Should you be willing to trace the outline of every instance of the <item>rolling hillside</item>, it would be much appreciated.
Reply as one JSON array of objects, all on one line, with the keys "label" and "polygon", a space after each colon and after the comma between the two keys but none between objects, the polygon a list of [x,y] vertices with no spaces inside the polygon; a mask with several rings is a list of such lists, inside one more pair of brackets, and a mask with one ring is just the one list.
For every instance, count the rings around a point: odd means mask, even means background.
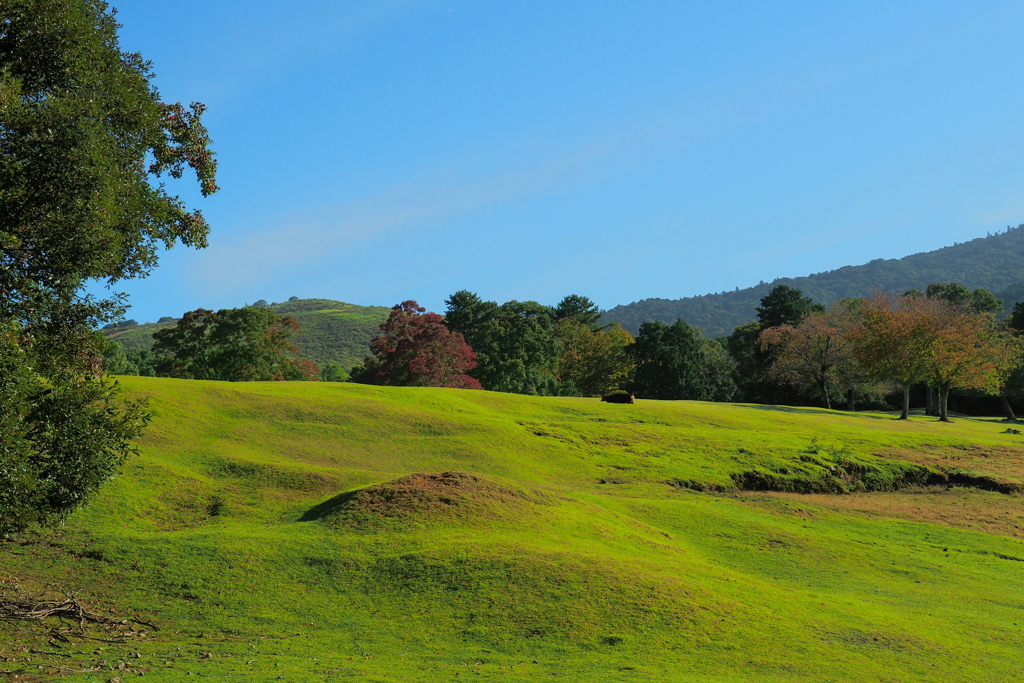
[{"label": "rolling hillside", "polygon": [[714,337],[729,334],[738,325],[754,320],[760,299],[777,284],[787,284],[803,291],[805,295],[825,304],[846,297],[868,297],[876,290],[887,290],[900,293],[912,288],[924,289],[929,283],[957,281],[972,289],[984,286],[1003,299],[1007,309],[1024,296],[1024,225],[1005,232],[932,251],[895,259],[877,259],[867,264],[845,267],[804,277],[778,279],[772,282],[734,291],[677,299],[651,298],[612,308],[604,313],[604,322],[618,322],[635,335],[641,323],[655,319],[670,323],[679,318],[703,329],[708,336]]},{"label": "rolling hillside", "polygon": [[228,383],[123,377],[130,393],[151,395],[154,420],[126,471],[55,535],[27,535],[1,546],[0,599],[69,590],[112,624],[87,626],[88,642],[69,625],[0,621],[0,670],[38,681],[60,672],[80,681],[126,680],[142,671],[148,681],[179,681],[200,678],[307,681],[574,680],[603,681],[1023,681],[1024,509],[1021,496],[1024,441],[996,421],[961,419],[952,424],[810,409],[657,401],[615,406],[589,399],[539,398],[487,392],[305,383]]},{"label": "rolling hillside", "polygon": [[[361,362],[368,352],[371,339],[379,332],[378,325],[386,319],[391,308],[376,306],[360,306],[327,299],[301,299],[269,306],[275,313],[291,315],[299,322],[302,332],[293,338],[302,357],[313,361],[322,367],[329,362],[339,363],[346,370]],[[108,338],[120,341],[129,350],[152,347],[152,334],[158,329],[174,326],[178,319],[171,318],[158,323],[149,323],[123,328],[115,328],[106,332]]]}]

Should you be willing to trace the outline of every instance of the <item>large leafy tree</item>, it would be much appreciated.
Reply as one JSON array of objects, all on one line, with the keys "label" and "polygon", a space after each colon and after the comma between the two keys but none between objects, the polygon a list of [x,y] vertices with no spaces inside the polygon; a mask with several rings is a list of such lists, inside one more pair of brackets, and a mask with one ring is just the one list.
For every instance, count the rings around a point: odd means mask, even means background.
[{"label": "large leafy tree", "polygon": [[668,400],[730,400],[735,390],[730,377],[732,369],[721,346],[705,338],[699,329],[692,327],[680,319],[670,326],[660,321],[646,322],[641,325],[636,342],[630,347],[636,363],[632,388],[638,397]]},{"label": "large leafy tree", "polygon": [[993,394],[1000,393],[1018,360],[1020,351],[1016,339],[999,326],[995,325],[988,315],[978,312],[968,305],[954,305],[943,303],[930,312],[934,318],[935,338],[933,352],[929,365],[929,382],[937,388],[939,396],[938,414],[940,420],[948,422],[948,398],[951,389],[978,390]]},{"label": "large leafy tree", "polygon": [[559,393],[557,370],[560,346],[553,334],[554,313],[551,308],[535,302],[510,301],[500,306],[495,316],[481,326],[474,336],[478,365],[471,373],[487,390],[536,395],[555,395]]},{"label": "large leafy tree", "polygon": [[393,307],[388,319],[380,324],[381,334],[371,342],[371,356],[366,359],[362,379],[379,384],[398,386],[421,386],[481,389],[480,383],[466,373],[476,365],[475,354],[460,333],[451,331],[444,325],[442,316],[428,311],[409,299]]},{"label": "large leafy tree", "polygon": [[939,394],[938,412],[940,420],[948,421],[947,405],[950,388],[973,389],[999,393],[1016,361],[1017,351],[1012,337],[1000,331],[990,314],[978,311],[974,306],[972,298],[937,296],[933,291],[931,296],[909,294],[897,297],[880,294],[863,303],[860,323],[850,332],[857,355],[866,368],[877,377],[897,383],[903,388],[902,420],[909,417],[909,392],[912,385],[923,381],[938,388]]},{"label": "large leafy tree", "polygon": [[194,379],[236,381],[316,380],[320,369],[310,361],[294,358],[299,349],[289,340],[291,336],[301,331],[299,325],[291,316],[276,315],[267,307],[249,306],[237,309],[224,309],[216,312],[204,309],[187,312],[174,327],[161,329],[154,333],[153,353],[163,357],[157,371],[160,376]]},{"label": "large leafy tree", "polygon": [[909,419],[910,388],[915,384],[928,379],[931,359],[935,342],[934,318],[931,314],[938,300],[911,295],[893,296],[881,293],[862,303],[860,322],[850,333],[858,359],[873,376],[884,381],[890,381],[900,386],[903,393],[901,419]]},{"label": "large leafy tree", "polygon": [[583,396],[597,396],[622,387],[628,382],[635,364],[629,348],[634,338],[617,323],[597,331],[574,316],[557,321],[554,334],[562,346],[558,362],[558,377],[560,382],[570,382]]},{"label": "large leafy tree", "polygon": [[[954,282],[939,282],[929,284],[924,292],[914,288],[903,295],[914,298],[925,297],[943,302],[957,310],[972,311],[992,317],[1003,311],[1003,303],[986,288],[979,288],[972,291],[960,283]],[[926,388],[926,415],[941,416],[942,388],[930,380]],[[1008,406],[1004,396],[1004,406]]]},{"label": "large leafy tree", "polygon": [[154,179],[163,176],[179,177],[191,168],[205,196],[215,191],[215,163],[201,119],[203,105],[165,104],[152,84],[150,65],[138,54],[121,52],[117,39],[118,26],[106,3],[98,0],[6,0],[0,4],[0,358],[5,365],[0,390],[0,530],[18,529],[32,522],[54,522],[64,517],[114,474],[146,419],[143,405],[116,401],[116,385],[100,376],[99,347],[92,330],[124,313],[121,298],[102,301],[82,295],[83,285],[90,280],[113,281],[145,275],[156,264],[158,249],[178,243],[204,247],[209,226],[198,212],[191,212]]},{"label": "large leafy tree", "polygon": [[557,395],[562,387],[558,381],[557,372],[560,345],[554,334],[554,325],[557,317],[555,309],[533,301],[510,301],[501,305],[480,299],[476,294],[463,290],[449,296],[444,321],[449,328],[464,335],[476,354],[477,365],[469,372],[486,390],[537,395]]}]

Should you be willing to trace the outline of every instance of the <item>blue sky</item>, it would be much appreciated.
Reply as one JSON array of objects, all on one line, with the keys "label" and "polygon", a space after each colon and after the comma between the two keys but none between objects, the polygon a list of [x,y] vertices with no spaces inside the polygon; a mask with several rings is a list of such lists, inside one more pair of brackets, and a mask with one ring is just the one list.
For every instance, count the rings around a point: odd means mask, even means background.
[{"label": "blue sky", "polygon": [[171,186],[213,224],[208,250],[172,249],[149,278],[116,285],[131,295],[130,317],[143,321],[200,307],[221,308],[292,296],[332,298],[359,304],[391,305],[409,297],[436,311],[451,292],[466,288],[497,301],[532,299],[553,304],[570,292],[588,296],[604,308],[650,297],[680,298],[934,249],[1024,222],[1024,52],[1018,48],[1024,5],[1018,2],[676,2],[405,0],[388,1],[118,0],[122,47],[152,59],[164,100],[203,101],[220,166],[221,193],[202,200],[191,181]]}]

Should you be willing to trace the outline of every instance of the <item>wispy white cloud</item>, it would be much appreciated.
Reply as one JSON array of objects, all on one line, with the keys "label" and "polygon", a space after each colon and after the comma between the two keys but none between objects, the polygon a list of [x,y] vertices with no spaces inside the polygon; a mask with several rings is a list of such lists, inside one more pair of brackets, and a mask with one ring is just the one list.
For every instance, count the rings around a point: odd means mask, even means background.
[{"label": "wispy white cloud", "polygon": [[[630,172],[660,159],[684,154],[689,144],[713,137],[755,119],[773,115],[773,111],[806,94],[764,91],[764,84],[754,84],[748,89],[736,90],[715,98],[692,98],[697,104],[668,105],[655,115],[647,114],[579,134],[543,135],[534,140],[520,140],[436,162],[430,169],[407,173],[407,179],[364,199],[288,213],[250,230],[245,237],[216,242],[192,262],[191,280],[201,287],[225,291],[240,290],[256,282],[317,268],[373,240],[382,242],[404,232],[433,230],[455,219],[505,203],[525,201],[546,194],[569,190]],[[756,95],[764,106],[754,109],[744,104]]]},{"label": "wispy white cloud", "polygon": [[523,144],[438,165],[405,182],[360,201],[297,212],[275,219],[237,240],[215,243],[193,261],[193,279],[202,286],[224,290],[240,289],[273,273],[281,274],[307,269],[331,260],[365,241],[386,239],[404,231],[435,229],[446,221],[497,205],[593,183],[612,174],[625,172],[648,159],[677,149],[688,141],[734,122],[723,112],[691,111],[686,115],[676,114],[631,125],[615,132],[599,131],[573,145],[546,153],[522,154]]}]

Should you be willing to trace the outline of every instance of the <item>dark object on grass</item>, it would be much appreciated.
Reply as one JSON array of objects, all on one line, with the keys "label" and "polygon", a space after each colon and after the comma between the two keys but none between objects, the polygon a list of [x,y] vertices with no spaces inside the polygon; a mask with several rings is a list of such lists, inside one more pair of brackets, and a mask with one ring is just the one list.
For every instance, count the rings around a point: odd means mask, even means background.
[{"label": "dark object on grass", "polygon": [[601,401],[603,402],[629,404],[633,404],[635,402],[635,398],[633,394],[624,390],[616,390],[602,396]]},{"label": "dark object on grass", "polygon": [[1012,428],[1008,428],[1002,433],[1007,434],[1018,434],[1018,435],[1022,433],[1020,430]]}]

